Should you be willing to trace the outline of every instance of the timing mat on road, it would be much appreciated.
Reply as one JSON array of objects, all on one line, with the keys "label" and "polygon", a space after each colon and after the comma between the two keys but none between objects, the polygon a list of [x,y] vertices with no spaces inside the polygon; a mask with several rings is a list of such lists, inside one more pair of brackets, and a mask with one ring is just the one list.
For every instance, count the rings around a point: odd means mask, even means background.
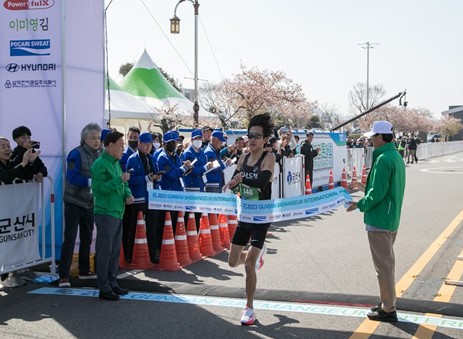
[{"label": "timing mat on road", "polygon": [[[245,299],[177,294],[169,294],[138,292],[130,292],[129,294],[121,297],[121,300],[126,300],[145,301],[209,306],[228,307],[243,308],[245,305]],[[319,305],[303,303],[285,302],[278,302],[259,300],[255,300],[254,305],[255,309],[271,311],[281,311],[323,315],[331,315],[351,317],[366,318],[367,314],[370,310],[362,308]],[[408,322],[420,325],[432,325],[440,327],[463,330],[463,319],[437,317],[398,312],[399,321]],[[58,288],[44,287],[28,292],[33,294],[70,296],[98,298],[98,290],[94,289]]]}]

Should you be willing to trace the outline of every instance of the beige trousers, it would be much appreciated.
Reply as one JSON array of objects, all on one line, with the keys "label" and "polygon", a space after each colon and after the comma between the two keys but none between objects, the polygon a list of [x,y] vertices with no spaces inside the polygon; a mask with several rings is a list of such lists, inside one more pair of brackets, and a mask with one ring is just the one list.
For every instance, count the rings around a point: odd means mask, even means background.
[{"label": "beige trousers", "polygon": [[395,259],[393,247],[396,238],[397,232],[368,231],[368,236],[371,253],[378,280],[380,292],[380,298],[384,312],[391,312],[396,310],[395,270]]}]

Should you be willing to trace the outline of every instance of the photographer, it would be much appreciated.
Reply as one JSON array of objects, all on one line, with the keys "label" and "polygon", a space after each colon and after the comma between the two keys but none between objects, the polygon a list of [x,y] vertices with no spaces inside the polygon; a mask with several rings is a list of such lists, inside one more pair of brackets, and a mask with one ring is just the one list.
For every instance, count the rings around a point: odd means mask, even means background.
[{"label": "photographer", "polygon": [[[17,147],[13,151],[13,153],[11,157],[13,166],[14,167],[22,162],[24,154],[27,150],[31,150],[32,154],[36,152],[35,149],[40,149],[40,143],[36,141],[31,141],[31,133],[30,129],[24,126],[21,126],[14,129],[12,133],[12,137],[17,144]],[[31,162],[32,167],[33,169],[30,174],[22,178],[24,180],[33,180],[37,182],[42,182],[43,178],[47,176],[48,172],[46,167],[40,158],[37,156],[35,160]]]}]

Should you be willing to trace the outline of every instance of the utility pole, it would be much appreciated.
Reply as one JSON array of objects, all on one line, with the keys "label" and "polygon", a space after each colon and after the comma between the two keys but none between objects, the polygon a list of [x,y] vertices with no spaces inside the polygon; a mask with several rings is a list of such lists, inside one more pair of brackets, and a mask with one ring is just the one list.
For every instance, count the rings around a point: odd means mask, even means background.
[{"label": "utility pole", "polygon": [[367,70],[366,95],[366,105],[365,109],[367,110],[370,108],[369,105],[369,50],[373,48],[374,45],[379,45],[379,43],[374,43],[366,42],[364,43],[359,43],[358,46],[359,44],[362,48],[367,50]]}]

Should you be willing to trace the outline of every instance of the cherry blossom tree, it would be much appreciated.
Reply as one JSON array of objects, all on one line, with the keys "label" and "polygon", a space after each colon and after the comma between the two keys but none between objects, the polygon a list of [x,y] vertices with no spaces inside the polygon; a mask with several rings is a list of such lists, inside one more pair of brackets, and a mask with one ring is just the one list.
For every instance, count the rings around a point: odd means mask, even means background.
[{"label": "cherry blossom tree", "polygon": [[442,118],[437,122],[436,126],[436,130],[443,134],[448,135],[446,136],[452,137],[457,134],[458,134],[461,129],[463,129],[463,125],[460,119],[454,118],[456,117],[447,116]]},{"label": "cherry blossom tree", "polygon": [[294,127],[304,127],[295,125],[307,121],[313,113],[313,108],[317,104],[308,102],[304,94],[300,85],[288,78],[284,72],[278,71],[260,70],[256,67],[251,68],[241,65],[241,73],[235,75],[234,78],[225,80],[219,84],[217,89],[222,97],[226,100],[229,107],[228,113],[232,117],[240,119],[244,123],[253,116],[260,113],[269,112],[273,115],[277,123],[285,123],[290,124]]}]

